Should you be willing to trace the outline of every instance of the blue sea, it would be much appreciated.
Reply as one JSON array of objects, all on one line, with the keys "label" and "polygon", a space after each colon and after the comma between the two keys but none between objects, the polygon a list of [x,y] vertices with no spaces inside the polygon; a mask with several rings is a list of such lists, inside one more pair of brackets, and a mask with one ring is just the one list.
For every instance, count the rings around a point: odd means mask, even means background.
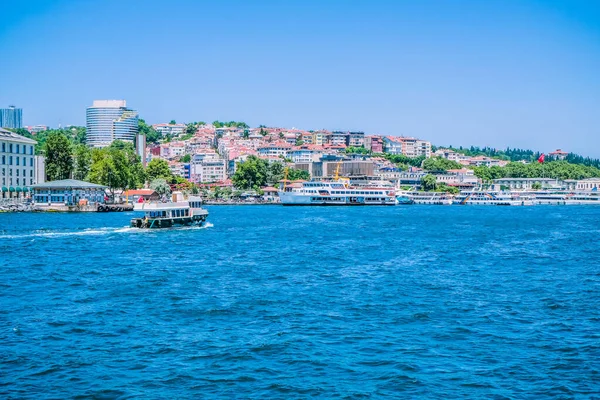
[{"label": "blue sea", "polygon": [[348,208],[289,208],[274,206],[208,206],[210,223],[206,227],[145,231],[127,228],[133,213],[62,214],[52,213],[0,214],[0,399],[93,398],[101,399],[258,398],[304,399],[309,398],[489,398],[500,399],[589,398],[600,397],[600,207],[474,207],[412,206]]}]

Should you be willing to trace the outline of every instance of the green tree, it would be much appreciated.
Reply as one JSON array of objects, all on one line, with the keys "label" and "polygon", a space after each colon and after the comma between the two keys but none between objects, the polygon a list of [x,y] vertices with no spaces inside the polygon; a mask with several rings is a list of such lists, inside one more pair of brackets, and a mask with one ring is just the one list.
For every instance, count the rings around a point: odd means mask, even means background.
[{"label": "green tree", "polygon": [[187,135],[191,135],[193,136],[197,131],[198,127],[197,123],[193,122],[195,123],[188,123],[186,126],[186,131],[185,131]]},{"label": "green tree", "polygon": [[186,154],[180,158],[180,162],[185,163],[189,163],[191,160],[191,156],[190,154]]},{"label": "green tree", "polygon": [[532,185],[532,189],[535,190],[541,190],[542,188],[542,184],[539,182],[534,182]]},{"label": "green tree", "polygon": [[279,135],[278,135],[280,139],[284,139],[285,137],[284,133],[283,132],[279,132]]},{"label": "green tree", "polygon": [[146,124],[145,119],[138,119],[138,132],[145,135],[147,143],[158,143],[162,138],[161,134],[157,131],[151,126]]},{"label": "green tree", "polygon": [[308,171],[300,169],[292,168],[288,168],[288,172],[287,177],[288,175],[288,180],[308,180],[310,179],[310,175]]},{"label": "green tree", "polygon": [[44,150],[46,157],[46,173],[49,181],[56,180],[67,179],[70,177],[73,170],[73,162],[72,145],[66,135],[60,132],[55,132],[49,135],[45,143]]},{"label": "green tree", "polygon": [[168,123],[171,125],[175,125],[176,123],[176,121],[174,120],[172,120]]},{"label": "green tree", "polygon": [[422,168],[427,171],[440,172],[444,172],[451,169],[461,169],[464,167],[456,161],[449,160],[439,157],[430,157],[432,158],[425,159],[422,164]]},{"label": "green tree", "polygon": [[268,173],[267,162],[255,156],[250,156],[243,162],[239,163],[235,172],[231,179],[236,188],[245,189],[257,189],[261,186],[265,186],[266,185]]},{"label": "green tree", "polygon": [[84,180],[88,179],[88,174],[89,174],[92,161],[91,152],[90,148],[84,144],[76,145],[74,152],[74,171],[73,175],[74,179],[80,180]]},{"label": "green tree", "polygon": [[168,162],[162,159],[153,159],[147,164],[146,172],[148,180],[152,181],[158,178],[166,179],[170,179],[172,176],[169,166]]},{"label": "green tree", "polygon": [[169,185],[165,179],[161,178],[157,178],[152,180],[150,184],[150,188],[154,190],[159,196],[164,197],[170,195],[171,191],[171,189]]},{"label": "green tree", "polygon": [[423,190],[427,191],[431,191],[436,190],[437,186],[437,180],[435,176],[431,174],[427,174],[422,178],[421,183]]}]

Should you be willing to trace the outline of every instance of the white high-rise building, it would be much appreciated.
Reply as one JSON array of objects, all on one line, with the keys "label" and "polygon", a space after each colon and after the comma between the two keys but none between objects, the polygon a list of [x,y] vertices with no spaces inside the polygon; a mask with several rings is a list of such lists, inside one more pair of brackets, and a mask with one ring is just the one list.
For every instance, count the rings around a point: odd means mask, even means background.
[{"label": "white high-rise building", "polygon": [[125,100],[95,100],[92,106],[87,108],[86,119],[86,141],[89,146],[96,147],[104,147],[108,146],[115,140],[120,140],[134,142],[138,129],[138,115],[137,111],[127,108]]}]

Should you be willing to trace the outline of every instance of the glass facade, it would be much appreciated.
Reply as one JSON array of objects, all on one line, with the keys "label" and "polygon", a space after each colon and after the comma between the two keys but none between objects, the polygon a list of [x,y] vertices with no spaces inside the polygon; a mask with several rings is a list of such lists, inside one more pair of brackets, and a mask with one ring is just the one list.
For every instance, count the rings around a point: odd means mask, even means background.
[{"label": "glass facade", "polygon": [[11,128],[15,129],[18,128],[22,128],[22,108],[16,108],[13,106],[9,106],[8,108],[4,108],[0,109],[0,127],[7,128]]},{"label": "glass facade", "polygon": [[93,147],[104,147],[108,146],[115,140],[129,141],[133,142],[138,131],[138,112],[127,108],[125,101],[94,101],[94,105],[87,108],[86,119],[86,140],[87,144]]}]

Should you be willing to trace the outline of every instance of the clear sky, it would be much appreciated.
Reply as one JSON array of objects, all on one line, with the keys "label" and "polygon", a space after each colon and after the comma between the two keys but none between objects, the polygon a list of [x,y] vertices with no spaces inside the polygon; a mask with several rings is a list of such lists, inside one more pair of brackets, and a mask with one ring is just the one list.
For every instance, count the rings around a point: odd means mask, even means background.
[{"label": "clear sky", "polygon": [[600,157],[600,1],[506,0],[282,1],[118,0],[6,1],[1,4],[0,47],[0,106],[14,104],[23,108],[24,124],[85,125],[85,109],[95,99],[125,99],[147,122],[241,120],[255,126],[260,124],[311,129],[363,130],[369,133],[414,136],[430,140],[435,144],[524,147],[548,152],[557,148]]}]

